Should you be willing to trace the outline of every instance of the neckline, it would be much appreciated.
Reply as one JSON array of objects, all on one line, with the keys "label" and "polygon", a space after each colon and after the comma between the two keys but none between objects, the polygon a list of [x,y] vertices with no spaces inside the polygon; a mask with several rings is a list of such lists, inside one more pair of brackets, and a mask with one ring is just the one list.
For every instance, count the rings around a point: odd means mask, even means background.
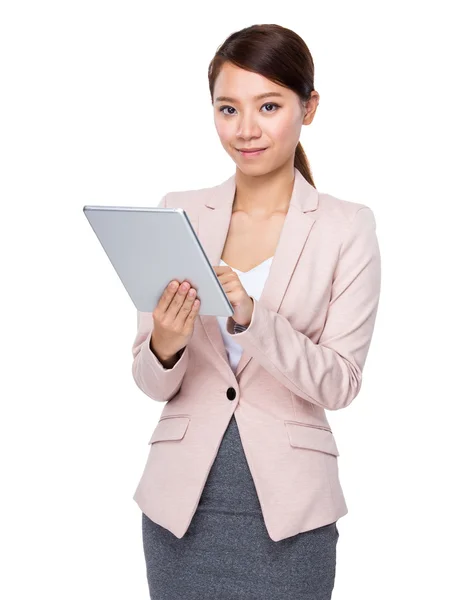
[{"label": "neckline", "polygon": [[[251,269],[247,271],[242,271],[236,268],[232,267],[229,267],[233,269],[233,270],[243,274],[247,274],[252,272],[268,262],[274,258],[274,256],[272,256],[267,259],[261,263],[260,263]],[[226,263],[222,258],[221,261],[224,265],[229,266],[231,266]]]}]

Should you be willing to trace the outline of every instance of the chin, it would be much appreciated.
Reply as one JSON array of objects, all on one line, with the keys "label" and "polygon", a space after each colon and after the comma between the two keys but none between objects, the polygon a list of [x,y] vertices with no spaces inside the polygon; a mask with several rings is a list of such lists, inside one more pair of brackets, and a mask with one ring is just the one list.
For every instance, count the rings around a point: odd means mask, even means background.
[{"label": "chin", "polygon": [[240,171],[245,175],[255,177],[266,175],[272,171],[269,167],[259,166],[254,167],[250,166],[249,167],[236,163],[236,168]]}]

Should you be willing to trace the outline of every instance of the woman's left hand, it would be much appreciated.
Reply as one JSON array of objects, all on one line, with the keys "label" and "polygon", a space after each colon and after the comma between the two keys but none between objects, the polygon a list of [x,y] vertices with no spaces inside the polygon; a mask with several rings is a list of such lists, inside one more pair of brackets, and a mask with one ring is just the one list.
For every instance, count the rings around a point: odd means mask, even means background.
[{"label": "woman's left hand", "polygon": [[240,325],[247,326],[250,324],[254,307],[254,301],[248,294],[244,288],[238,276],[230,266],[212,266],[234,310],[232,317],[234,321]]}]

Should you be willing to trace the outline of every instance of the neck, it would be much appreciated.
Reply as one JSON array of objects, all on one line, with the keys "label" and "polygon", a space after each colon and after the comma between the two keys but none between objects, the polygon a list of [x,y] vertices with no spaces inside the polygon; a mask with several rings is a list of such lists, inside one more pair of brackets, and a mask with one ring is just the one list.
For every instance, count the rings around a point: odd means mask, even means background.
[{"label": "neck", "polygon": [[236,171],[236,191],[232,209],[232,212],[242,211],[252,217],[263,218],[279,212],[287,212],[292,194],[294,183],[294,164],[289,164],[279,169],[263,175],[256,176],[245,174],[237,168]]}]

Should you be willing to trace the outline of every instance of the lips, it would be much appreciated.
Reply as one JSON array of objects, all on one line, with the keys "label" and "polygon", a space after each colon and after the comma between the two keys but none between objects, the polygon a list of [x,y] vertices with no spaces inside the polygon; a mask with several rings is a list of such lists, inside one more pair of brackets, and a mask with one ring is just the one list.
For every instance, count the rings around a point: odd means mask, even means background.
[{"label": "lips", "polygon": [[238,149],[238,151],[246,153],[251,153],[265,150],[267,148],[255,148],[253,149]]}]

